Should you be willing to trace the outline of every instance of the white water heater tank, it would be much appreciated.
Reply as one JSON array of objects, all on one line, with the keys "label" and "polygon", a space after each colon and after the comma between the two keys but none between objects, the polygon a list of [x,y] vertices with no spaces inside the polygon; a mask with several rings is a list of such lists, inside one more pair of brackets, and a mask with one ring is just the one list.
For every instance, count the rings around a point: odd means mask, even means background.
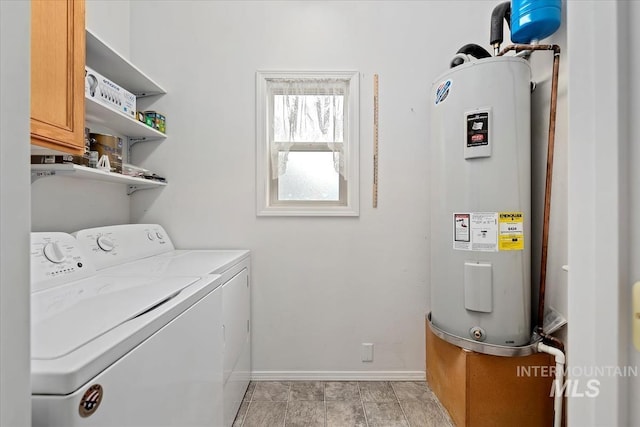
[{"label": "white water heater tank", "polygon": [[492,57],[472,61],[451,69],[435,81],[431,93],[431,148],[430,152],[431,224],[431,320],[434,326],[454,336],[484,343],[511,346],[526,345],[530,338],[530,250],[531,246],[530,171],[530,113],[531,71],[527,61],[517,57]]}]

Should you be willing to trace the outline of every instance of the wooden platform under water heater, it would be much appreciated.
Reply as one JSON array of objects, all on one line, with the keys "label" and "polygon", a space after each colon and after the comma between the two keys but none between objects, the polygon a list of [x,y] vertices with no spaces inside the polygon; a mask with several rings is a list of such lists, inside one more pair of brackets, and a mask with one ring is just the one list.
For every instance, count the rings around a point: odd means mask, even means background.
[{"label": "wooden platform under water heater", "polygon": [[463,349],[447,342],[432,333],[427,318],[426,323],[426,362],[427,380],[431,388],[450,415],[457,427],[513,427],[537,427],[553,425],[553,399],[550,394],[554,376],[555,363],[552,356],[542,353],[519,357],[503,357],[482,354]]}]

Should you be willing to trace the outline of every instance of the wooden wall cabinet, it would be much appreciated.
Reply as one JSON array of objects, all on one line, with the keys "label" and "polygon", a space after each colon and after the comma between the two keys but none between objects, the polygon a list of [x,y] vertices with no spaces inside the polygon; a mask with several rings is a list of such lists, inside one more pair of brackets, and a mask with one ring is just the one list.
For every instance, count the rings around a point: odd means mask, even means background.
[{"label": "wooden wall cabinet", "polygon": [[85,0],[32,0],[31,5],[31,144],[52,151],[80,155],[84,152],[84,127],[85,105],[84,94],[85,50]]}]

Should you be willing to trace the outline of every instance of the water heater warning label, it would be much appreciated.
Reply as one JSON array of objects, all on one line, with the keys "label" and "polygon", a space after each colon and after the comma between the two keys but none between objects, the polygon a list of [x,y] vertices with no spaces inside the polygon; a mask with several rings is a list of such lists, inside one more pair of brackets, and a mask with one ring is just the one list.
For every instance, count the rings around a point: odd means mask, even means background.
[{"label": "water heater warning label", "polygon": [[467,160],[490,157],[492,153],[490,138],[491,114],[491,107],[464,112],[465,121],[464,138],[464,159]]},{"label": "water heater warning label", "polygon": [[487,112],[470,113],[466,115],[467,125],[467,132],[466,147],[476,147],[489,145],[489,113]]},{"label": "water heater warning label", "polygon": [[492,212],[486,213],[471,212],[469,213],[453,213],[454,225],[453,249],[460,250],[494,252],[498,251],[498,213]]},{"label": "water heater warning label", "polygon": [[470,218],[470,214],[454,214],[454,225],[455,231],[454,242],[470,242],[470,229],[469,224]]},{"label": "water heater warning label", "polygon": [[523,212],[501,212],[499,215],[499,251],[518,250],[524,250],[524,231]]}]

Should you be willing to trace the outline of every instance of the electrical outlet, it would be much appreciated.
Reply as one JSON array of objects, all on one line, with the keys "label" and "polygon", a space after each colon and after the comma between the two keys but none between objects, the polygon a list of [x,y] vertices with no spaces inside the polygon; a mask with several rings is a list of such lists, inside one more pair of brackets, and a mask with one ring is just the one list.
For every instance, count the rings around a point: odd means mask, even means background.
[{"label": "electrical outlet", "polygon": [[362,343],[362,362],[373,362],[373,348],[374,344],[372,343]]}]

